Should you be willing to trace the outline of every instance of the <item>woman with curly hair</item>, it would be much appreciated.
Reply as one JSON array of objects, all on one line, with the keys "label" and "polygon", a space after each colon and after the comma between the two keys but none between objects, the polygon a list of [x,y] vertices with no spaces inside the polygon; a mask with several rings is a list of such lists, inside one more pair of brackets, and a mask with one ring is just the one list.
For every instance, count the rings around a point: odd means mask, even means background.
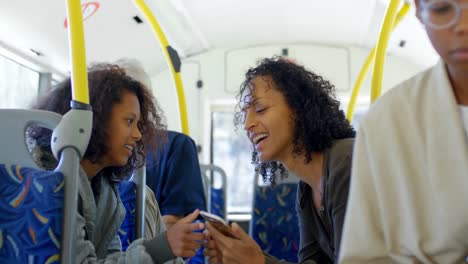
[{"label": "woman with curly hair", "polygon": [[[88,72],[90,99],[93,115],[93,125],[91,137],[87,149],[81,162],[79,185],[76,254],[76,263],[162,263],[178,256],[185,257],[193,256],[199,247],[198,241],[202,239],[204,235],[191,232],[204,228],[203,224],[191,224],[198,215],[198,210],[184,218],[168,231],[150,239],[140,239],[133,242],[124,253],[121,249],[121,243],[117,233],[121,225],[126,213],[118,192],[117,183],[137,168],[142,166],[147,152],[154,150],[161,141],[165,140],[166,132],[162,114],[149,90],[142,84],[128,76],[125,70],[115,65],[102,64],[91,67]],[[28,130],[29,146],[38,165],[46,169],[53,169],[57,163],[51,153],[50,146],[51,130],[34,127]],[[56,112],[63,115],[70,110],[71,92],[71,79],[67,78],[56,86],[52,91],[39,101],[34,108]]]},{"label": "woman with curly hair", "polygon": [[[296,204],[300,233],[300,245],[298,257],[300,263],[335,263],[337,260],[346,205],[351,167],[352,151],[355,132],[347,120],[343,111],[339,109],[339,102],[334,95],[334,86],[323,78],[288,60],[280,58],[263,59],[258,66],[247,71],[245,80],[240,89],[238,111],[236,117],[236,124],[243,124],[249,138],[254,146],[253,162],[265,181],[275,182],[275,172],[279,169],[280,177],[285,177],[289,171],[299,176],[301,180],[299,184]],[[258,245],[236,224],[231,225],[232,231],[238,240],[224,236],[207,223],[210,240],[206,252],[212,263],[283,263],[261,251]]]}]

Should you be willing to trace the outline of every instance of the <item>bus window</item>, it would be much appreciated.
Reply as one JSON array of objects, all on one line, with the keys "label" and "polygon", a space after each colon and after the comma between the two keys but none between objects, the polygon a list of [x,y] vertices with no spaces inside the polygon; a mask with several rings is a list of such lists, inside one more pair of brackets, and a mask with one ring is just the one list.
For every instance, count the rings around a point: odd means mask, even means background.
[{"label": "bus window", "polygon": [[212,163],[224,169],[227,176],[227,214],[250,214],[252,209],[252,201],[254,177],[254,166],[250,163],[252,150],[252,145],[248,139],[242,126],[240,126],[236,129],[234,125],[234,112],[212,112]]},{"label": "bus window", "polygon": [[27,108],[38,93],[39,73],[0,55],[0,99],[0,108]]}]

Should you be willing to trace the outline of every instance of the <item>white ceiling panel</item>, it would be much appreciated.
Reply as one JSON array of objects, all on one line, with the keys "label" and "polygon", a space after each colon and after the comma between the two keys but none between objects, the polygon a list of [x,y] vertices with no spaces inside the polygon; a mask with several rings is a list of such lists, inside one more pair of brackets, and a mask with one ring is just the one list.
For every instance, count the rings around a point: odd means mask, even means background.
[{"label": "white ceiling panel", "polygon": [[[227,0],[147,0],[147,4],[159,20],[171,43],[183,57],[190,56],[218,48],[241,48],[262,45],[311,43],[344,46],[351,45],[372,47],[377,39],[386,6],[385,0]],[[43,70],[66,73],[69,67],[67,32],[63,25],[65,13],[65,0],[46,0],[42,1],[22,0],[9,1],[3,0],[0,4],[0,45],[38,64],[50,66]],[[131,0],[97,0],[101,8],[91,17],[85,21],[86,42],[88,62],[99,61],[113,61],[122,57],[131,57],[140,60],[151,75],[166,67],[159,45],[147,23],[136,24],[132,17],[138,15],[145,20]],[[423,29],[414,17],[412,12],[394,33],[388,51],[396,54],[422,60],[433,61],[436,57],[426,37]],[[40,52],[43,56],[35,56],[30,49]],[[406,43],[403,47],[398,46],[402,40]]]},{"label": "white ceiling panel", "polygon": [[204,2],[186,0],[184,2],[192,17],[194,24],[198,26],[212,47],[236,47],[276,43],[274,44],[305,42],[344,44],[357,42],[366,29],[369,18],[372,14],[374,0],[329,0],[325,1],[319,0],[268,0],[246,1],[227,0],[223,1],[202,1]]},{"label": "white ceiling panel", "polygon": [[[13,50],[20,55],[35,61],[39,61],[44,64],[49,65],[57,71],[64,73],[68,55],[67,42],[67,34],[63,26],[65,15],[65,1],[51,1],[53,0],[39,1],[16,0],[14,1],[0,1],[0,41],[7,47]],[[30,49],[40,52],[43,55],[39,57],[33,54]]]}]

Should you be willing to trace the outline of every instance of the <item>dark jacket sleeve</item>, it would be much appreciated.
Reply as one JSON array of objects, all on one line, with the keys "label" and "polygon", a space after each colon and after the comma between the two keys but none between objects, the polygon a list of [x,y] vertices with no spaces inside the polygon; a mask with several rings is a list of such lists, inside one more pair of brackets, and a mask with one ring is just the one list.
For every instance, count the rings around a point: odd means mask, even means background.
[{"label": "dark jacket sleeve", "polygon": [[206,210],[206,203],[197,151],[195,143],[192,139],[184,135],[180,135],[174,143],[169,158],[167,172],[168,172],[167,179],[166,188],[163,190],[164,198],[161,205],[163,215],[169,214],[182,216],[193,212],[195,209]]},{"label": "dark jacket sleeve", "polygon": [[345,215],[348,196],[350,180],[351,168],[352,157],[351,155],[343,157],[339,160],[330,168],[329,189],[328,191],[330,195],[329,204],[329,208],[331,208],[331,219],[334,236],[335,255],[335,259],[338,260],[340,246]]},{"label": "dark jacket sleeve", "polygon": [[206,202],[196,146],[195,142],[189,137],[180,133],[169,131],[169,142],[158,152],[156,156],[148,155],[147,178],[147,184],[153,191],[159,204],[160,210],[162,215],[172,215],[183,216],[193,212],[195,209],[206,210]]},{"label": "dark jacket sleeve", "polygon": [[144,241],[143,244],[145,246],[146,250],[151,257],[154,263],[163,263],[172,259],[173,259],[177,258],[173,254],[168,241],[167,239],[166,232],[163,232],[154,238],[150,240]]},{"label": "dark jacket sleeve", "polygon": [[330,263],[330,260],[326,254],[322,250],[320,246],[319,242],[317,238],[317,230],[314,224],[304,220],[305,218],[303,210],[301,207],[301,201],[300,201],[303,188],[305,183],[301,182],[298,187],[296,202],[296,208],[298,219],[299,228],[300,234],[300,242],[298,254],[298,259],[299,263],[314,263],[309,261],[314,261],[317,263]]}]

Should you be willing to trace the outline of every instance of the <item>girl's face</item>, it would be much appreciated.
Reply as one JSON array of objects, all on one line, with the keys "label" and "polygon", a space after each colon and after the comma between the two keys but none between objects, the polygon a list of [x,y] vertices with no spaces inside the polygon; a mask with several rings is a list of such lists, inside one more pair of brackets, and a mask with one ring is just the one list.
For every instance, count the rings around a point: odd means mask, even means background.
[{"label": "girl's face", "polygon": [[281,92],[276,89],[272,78],[268,76],[257,76],[251,82],[251,89],[247,88],[242,97],[241,107],[243,112],[245,129],[249,138],[254,145],[261,161],[283,161],[293,154],[293,140],[294,130],[293,113]]},{"label": "girl's face", "polygon": [[109,137],[107,143],[108,152],[102,157],[100,161],[105,167],[114,166],[122,167],[126,165],[129,159],[136,150],[137,143],[142,137],[137,125],[140,119],[140,104],[136,95],[128,91],[123,91],[122,93],[121,102],[115,103],[112,107],[110,119],[107,125],[107,130]]}]

